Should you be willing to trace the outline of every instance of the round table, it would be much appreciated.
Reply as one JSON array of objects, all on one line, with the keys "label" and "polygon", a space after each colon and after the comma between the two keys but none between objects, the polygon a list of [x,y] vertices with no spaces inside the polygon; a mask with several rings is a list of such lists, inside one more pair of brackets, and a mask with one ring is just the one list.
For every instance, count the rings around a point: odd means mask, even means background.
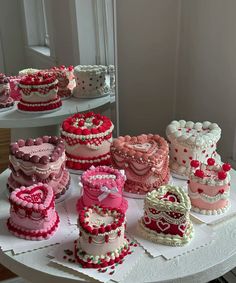
[{"label": "round table", "polygon": [[[196,250],[170,260],[166,260],[162,257],[152,258],[145,252],[135,266],[125,277],[123,282],[207,282],[221,276],[236,266],[236,216],[214,226],[216,234],[213,242],[205,247]],[[51,260],[47,257],[48,251],[52,248],[48,247],[14,256],[11,252],[0,252],[0,263],[27,280],[37,283],[48,282],[52,283],[82,282],[95,282],[88,277],[66,268],[49,262]],[[7,210],[9,207],[5,190],[7,178],[9,174],[9,170],[5,170],[0,176],[0,186],[1,190],[0,201],[0,214]],[[232,172],[232,190],[236,181],[236,170]]]}]

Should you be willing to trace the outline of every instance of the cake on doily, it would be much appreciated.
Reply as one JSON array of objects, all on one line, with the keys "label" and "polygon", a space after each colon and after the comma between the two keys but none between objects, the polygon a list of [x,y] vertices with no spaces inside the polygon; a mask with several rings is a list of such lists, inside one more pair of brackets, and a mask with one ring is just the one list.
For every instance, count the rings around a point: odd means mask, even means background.
[{"label": "cake on doily", "polygon": [[128,202],[122,197],[122,193],[125,181],[125,176],[119,170],[106,166],[99,166],[97,167],[91,166],[88,170],[83,173],[81,177],[81,183],[82,193],[80,198],[77,204],[77,210],[79,211],[86,207],[94,205],[98,205],[106,207],[118,208],[125,212],[128,207]]},{"label": "cake on doily", "polygon": [[139,221],[138,226],[138,230],[141,235],[151,241],[154,242],[166,245],[175,246],[181,246],[186,244],[192,239],[194,231],[192,222],[190,221],[189,214],[191,206],[190,200],[187,194],[183,190],[182,188],[174,186],[166,185],[167,186],[162,186],[157,190],[147,193],[144,204],[144,215]]},{"label": "cake on doily", "polygon": [[111,121],[108,117],[93,113],[92,111],[87,113],[78,113],[68,118],[62,123],[61,132],[61,136],[64,140],[66,148],[67,161],[66,164],[68,168],[76,170],[86,170],[92,165],[96,166],[103,165],[110,165],[110,147],[112,140],[112,132],[114,127]]},{"label": "cake on doily", "polygon": [[213,158],[209,158],[206,164],[201,163],[197,160],[192,160],[191,164],[192,168],[188,183],[188,192],[191,202],[192,206],[192,210],[202,214],[211,215],[220,214],[225,212],[230,206],[230,176],[229,172],[231,168],[230,164],[226,163],[222,165],[217,164]]},{"label": "cake on doily", "polygon": [[111,156],[112,164],[115,168],[124,169],[127,178],[124,189],[127,192],[139,195],[144,195],[148,192],[160,186],[168,183],[170,175],[169,172],[169,159],[168,155],[169,151],[168,145],[164,138],[163,138],[158,135],[147,134],[132,137],[128,136],[121,136],[114,140],[111,146]]},{"label": "cake on doily", "polygon": [[60,221],[58,214],[55,210],[55,205],[54,194],[52,188],[45,184],[39,183],[28,187],[22,186],[11,193],[9,198],[10,204],[10,217],[7,222],[7,224],[9,231],[18,237],[23,238],[30,240],[44,240],[50,238],[54,234],[58,227]]},{"label": "cake on doily", "polygon": [[75,87],[73,92],[73,96],[80,98],[91,98],[98,97],[103,95],[108,92],[108,87],[106,84],[106,75],[107,67],[100,65],[79,65],[74,68],[74,74],[76,82],[76,87]]},{"label": "cake on doily", "polygon": [[75,257],[78,263],[79,263],[86,268],[98,268],[112,265],[125,257],[129,251],[129,244],[125,237],[125,214],[119,210],[115,209],[104,208],[97,206],[92,206],[94,207],[86,208],[80,212],[78,222],[80,233],[79,239],[75,243]]},{"label": "cake on doily", "polygon": [[8,186],[11,191],[22,186],[30,186],[36,183],[41,182],[49,185],[53,188],[56,198],[60,198],[60,195],[64,194],[69,187],[70,181],[69,171],[65,167],[65,152],[63,140],[57,137],[51,137],[45,136],[41,138],[31,139],[25,140],[21,139],[10,145],[9,167],[11,171],[11,173],[8,179]]},{"label": "cake on doily", "polygon": [[172,121],[170,125],[168,125],[166,132],[167,137],[170,143],[170,167],[171,171],[179,175],[185,176],[189,176],[190,171],[191,167],[190,164],[191,160],[197,159],[201,162],[206,163],[206,161],[209,157],[213,157],[220,160],[220,156],[216,153],[217,143],[221,136],[221,129],[217,124],[206,121],[202,123],[199,122],[195,123],[191,121],[179,120],[181,121]]},{"label": "cake on doily", "polygon": [[57,95],[58,87],[58,81],[54,75],[41,72],[37,72],[39,73],[23,76],[18,85],[20,90],[21,98],[18,104],[18,109],[22,111],[39,112],[57,110],[62,106],[62,103],[59,96]]},{"label": "cake on doily", "polygon": [[0,73],[0,111],[4,109],[5,110],[13,106],[14,105],[14,101],[10,96],[10,81],[4,74]]}]

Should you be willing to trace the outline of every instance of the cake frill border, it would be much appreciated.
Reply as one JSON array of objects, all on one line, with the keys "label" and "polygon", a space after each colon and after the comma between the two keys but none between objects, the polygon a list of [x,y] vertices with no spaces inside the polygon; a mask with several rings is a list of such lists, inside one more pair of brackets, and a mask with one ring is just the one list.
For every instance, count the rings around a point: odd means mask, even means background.
[{"label": "cake frill border", "polygon": [[214,210],[211,210],[201,209],[197,207],[193,206],[192,205],[191,210],[197,213],[205,215],[219,215],[224,213],[228,210],[230,209],[231,205],[230,201],[228,201],[227,205],[225,207]]}]

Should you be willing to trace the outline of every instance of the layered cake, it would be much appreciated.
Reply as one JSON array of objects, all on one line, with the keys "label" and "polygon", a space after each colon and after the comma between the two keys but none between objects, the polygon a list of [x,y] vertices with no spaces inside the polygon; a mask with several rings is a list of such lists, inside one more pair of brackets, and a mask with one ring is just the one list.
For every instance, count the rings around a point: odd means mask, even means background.
[{"label": "layered cake", "polygon": [[13,106],[14,105],[14,101],[10,96],[10,81],[4,74],[0,73],[0,111],[6,110]]},{"label": "layered cake", "polygon": [[94,205],[98,205],[106,207],[118,208],[125,212],[128,207],[128,202],[122,197],[122,193],[125,181],[125,177],[119,170],[106,166],[100,166],[96,167],[92,166],[82,174],[81,178],[82,194],[77,204],[77,210],[79,211],[85,207],[88,207]]},{"label": "layered cake", "polygon": [[179,175],[185,176],[189,176],[190,171],[191,167],[190,164],[191,160],[197,159],[201,162],[206,163],[206,160],[210,157],[221,159],[216,152],[217,143],[221,136],[221,129],[217,124],[206,121],[202,123],[199,122],[195,123],[191,121],[179,120],[181,121],[172,121],[170,125],[167,126],[166,134],[170,144],[170,165],[171,171]]},{"label": "layered cake", "polygon": [[38,112],[53,111],[58,110],[62,105],[60,98],[57,94],[58,88],[58,81],[54,75],[41,72],[37,72],[39,73],[23,76],[18,85],[21,94],[21,98],[18,104],[18,109],[22,111]]},{"label": "layered cake", "polygon": [[68,118],[62,123],[61,132],[61,136],[64,140],[66,148],[67,161],[66,164],[68,168],[76,170],[86,170],[92,165],[96,166],[103,165],[110,165],[110,147],[112,140],[112,132],[114,127],[111,121],[108,117],[97,114],[92,113],[94,112],[82,113],[84,114],[79,113],[72,116]]},{"label": "layered cake", "polygon": [[188,183],[188,192],[191,202],[192,206],[192,210],[202,214],[212,215],[216,214],[220,214],[226,211],[230,207],[230,203],[229,199],[230,195],[230,176],[229,172],[231,168],[230,164],[226,163],[222,165],[218,165],[213,158],[209,158],[206,164],[201,163],[197,160],[192,160],[191,164],[192,168]]},{"label": "layered cake", "polygon": [[25,140],[21,139],[10,145],[9,167],[11,171],[11,173],[8,179],[8,186],[12,191],[21,186],[30,186],[36,183],[41,182],[49,185],[53,188],[56,198],[65,193],[69,186],[70,180],[69,172],[65,168],[65,152],[63,140],[57,137],[51,137],[45,136],[41,138],[31,139]]},{"label": "layered cake", "polygon": [[169,159],[168,155],[169,151],[168,145],[164,138],[163,138],[158,135],[147,134],[132,137],[128,136],[121,136],[114,140],[111,146],[111,156],[112,164],[115,168],[124,169],[127,178],[124,189],[126,192],[144,196],[147,192],[151,191],[160,186],[168,183],[170,174],[169,173]]},{"label": "layered cake", "polygon": [[99,97],[103,95],[108,92],[108,87],[106,84],[106,75],[107,67],[100,65],[79,65],[74,68],[74,74],[76,82],[76,87],[75,87],[73,92],[73,96],[80,98],[90,98]]},{"label": "layered cake", "polygon": [[145,199],[144,206],[144,215],[139,221],[138,226],[138,230],[141,235],[151,241],[157,243],[173,246],[181,246],[188,243],[192,239],[193,235],[193,225],[189,218],[189,214],[191,206],[190,200],[187,194],[180,187],[165,185],[167,186],[162,186],[157,190],[148,193]]},{"label": "layered cake", "polygon": [[58,214],[55,210],[54,197],[54,193],[52,188],[45,184],[39,183],[28,187],[22,186],[11,193],[9,198],[10,204],[10,217],[7,222],[7,224],[9,231],[18,237],[23,238],[30,240],[44,240],[50,238],[54,234],[58,227],[60,221]]},{"label": "layered cake", "polygon": [[77,262],[86,268],[97,268],[109,266],[118,262],[126,256],[129,251],[129,245],[125,237],[125,215],[121,211],[116,209],[102,208],[98,206],[93,206],[95,207],[86,208],[80,212],[78,222],[80,233],[79,239],[75,243],[75,255]]}]

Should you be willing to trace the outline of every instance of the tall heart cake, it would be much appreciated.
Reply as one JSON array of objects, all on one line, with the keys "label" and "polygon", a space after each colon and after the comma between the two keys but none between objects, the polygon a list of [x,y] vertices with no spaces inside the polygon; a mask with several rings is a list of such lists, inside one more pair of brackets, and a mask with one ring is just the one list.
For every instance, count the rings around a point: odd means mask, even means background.
[{"label": "tall heart cake", "polygon": [[185,192],[179,187],[172,186],[166,185],[168,186],[162,186],[157,190],[148,193],[145,199],[144,206],[144,216],[139,220],[138,229],[139,233],[144,237],[148,239],[153,242],[160,243],[166,245],[177,246],[181,246],[188,243],[193,236],[193,226],[190,220],[189,215],[191,204],[189,198]]},{"label": "tall heart cake", "polygon": [[68,168],[76,170],[86,170],[92,165],[96,166],[103,165],[110,165],[110,147],[112,140],[112,132],[114,127],[111,121],[108,117],[93,113],[92,111],[87,113],[78,113],[68,118],[62,123],[61,130],[61,136],[65,142],[66,150],[67,160],[66,164]]},{"label": "tall heart cake", "polygon": [[32,186],[28,187],[23,186],[17,189],[10,194],[10,217],[7,222],[8,230],[18,237],[23,238],[30,240],[42,240],[47,239],[53,235],[57,229],[60,221],[58,214],[55,210],[54,198],[54,194],[52,188],[45,184],[39,183]]},{"label": "tall heart cake", "polygon": [[14,101],[10,96],[10,81],[4,74],[0,73],[0,111],[2,110],[6,110],[14,105]]},{"label": "tall heart cake", "polygon": [[125,177],[119,170],[106,166],[101,166],[95,167],[93,166],[82,174],[81,181],[82,191],[83,191],[82,195],[78,201],[77,206],[77,210],[79,211],[85,207],[88,207],[94,205],[98,205],[106,207],[118,208],[125,212],[128,207],[128,202],[122,197],[122,193],[125,181]]},{"label": "tall heart cake", "polygon": [[224,213],[230,206],[230,176],[229,172],[231,168],[230,164],[226,163],[222,165],[215,164],[215,160],[212,158],[207,159],[207,165],[201,163],[197,160],[192,160],[191,165],[192,169],[188,183],[188,192],[191,202],[192,206],[192,210],[197,212],[203,214],[211,215]]},{"label": "tall heart cake", "polygon": [[124,169],[127,178],[124,189],[127,192],[139,195],[144,195],[148,192],[164,184],[167,184],[169,180],[169,159],[168,155],[169,151],[167,142],[163,138],[158,135],[147,134],[149,135],[144,134],[139,136],[133,137],[127,136],[123,137],[119,137],[113,141],[111,148],[111,156],[113,167],[120,169]]},{"label": "tall heart cake", "polygon": [[220,158],[216,152],[217,143],[221,136],[221,129],[217,124],[206,121],[202,123],[199,122],[195,123],[191,121],[179,120],[181,121],[173,121],[168,126],[166,130],[166,134],[170,144],[170,165],[171,171],[179,175],[188,176],[191,168],[190,164],[191,160],[197,159],[201,162],[206,163],[207,159],[211,157],[215,158],[220,159]]},{"label": "tall heart cake", "polygon": [[21,186],[30,186],[36,183],[41,182],[51,186],[57,198],[64,193],[68,189],[70,181],[70,177],[68,172],[65,168],[65,152],[63,140],[57,137],[44,136],[43,138],[29,139],[25,140],[21,139],[10,145],[9,167],[11,171],[11,173],[8,179],[8,186],[12,191]]},{"label": "tall heart cake", "polygon": [[129,244],[125,237],[125,215],[121,211],[116,209],[102,208],[98,206],[93,206],[95,207],[86,208],[80,212],[78,222],[80,233],[79,239],[75,243],[75,255],[77,262],[86,268],[98,268],[112,265],[125,257],[129,251]]}]

